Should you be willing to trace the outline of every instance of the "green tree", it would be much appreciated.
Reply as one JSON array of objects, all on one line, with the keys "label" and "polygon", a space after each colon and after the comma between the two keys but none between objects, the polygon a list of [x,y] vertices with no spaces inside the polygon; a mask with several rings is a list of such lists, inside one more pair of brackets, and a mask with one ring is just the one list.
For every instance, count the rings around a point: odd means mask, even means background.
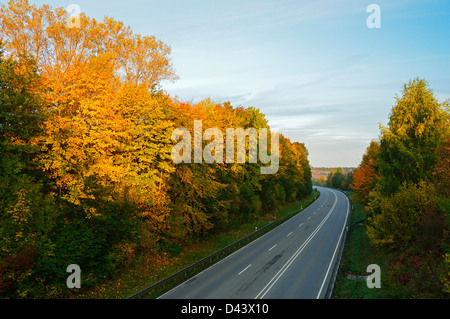
[{"label": "green tree", "polygon": [[329,187],[337,188],[342,190],[344,185],[345,186],[346,179],[347,177],[344,171],[341,167],[337,167],[339,168],[334,169],[329,173],[327,177],[326,184]]},{"label": "green tree", "polygon": [[380,177],[381,192],[386,195],[395,193],[404,181],[416,183],[422,180],[431,180],[432,167],[437,163],[437,157],[435,151],[442,141],[448,128],[448,113],[446,112],[447,102],[439,103],[425,80],[421,79],[415,79],[404,86],[403,95],[397,98],[397,102],[390,115],[388,127],[381,127],[380,155],[378,162]]},{"label": "green tree", "polygon": [[402,96],[397,98],[397,103],[392,109],[387,127],[381,127],[380,142],[372,142],[364,155],[360,165],[355,172],[352,188],[368,214],[367,233],[371,243],[376,246],[392,249],[393,262],[390,276],[401,284],[408,283],[408,289],[414,297],[421,296],[441,296],[442,292],[448,292],[450,274],[449,267],[448,221],[449,205],[448,197],[449,165],[449,101],[439,103],[425,80],[415,79],[404,86]]},{"label": "green tree", "polygon": [[345,178],[342,168],[338,167],[334,172],[331,179],[331,186],[335,188],[341,188],[343,182]]},{"label": "green tree", "polygon": [[45,179],[33,162],[37,153],[37,148],[33,141],[40,134],[44,111],[44,107],[36,91],[39,82],[39,78],[36,66],[33,60],[24,56],[19,60],[5,59],[0,51],[0,248],[0,292],[12,291],[23,297],[31,293],[34,279],[32,275],[32,263],[37,257],[51,254],[52,243],[49,237],[59,213],[54,203],[53,195],[49,192],[44,190]]}]

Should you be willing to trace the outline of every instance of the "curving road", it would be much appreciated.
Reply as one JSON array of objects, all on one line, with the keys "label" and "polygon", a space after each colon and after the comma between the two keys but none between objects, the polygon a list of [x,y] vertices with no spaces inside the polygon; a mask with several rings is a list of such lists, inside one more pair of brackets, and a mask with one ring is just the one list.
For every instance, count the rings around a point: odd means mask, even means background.
[{"label": "curving road", "polygon": [[258,299],[262,298],[275,299],[316,299],[325,297],[338,255],[340,246],[347,223],[349,212],[349,203],[347,197],[339,191],[321,187],[317,187],[321,194],[317,200],[303,211],[234,253],[161,296],[160,298],[179,299]]}]

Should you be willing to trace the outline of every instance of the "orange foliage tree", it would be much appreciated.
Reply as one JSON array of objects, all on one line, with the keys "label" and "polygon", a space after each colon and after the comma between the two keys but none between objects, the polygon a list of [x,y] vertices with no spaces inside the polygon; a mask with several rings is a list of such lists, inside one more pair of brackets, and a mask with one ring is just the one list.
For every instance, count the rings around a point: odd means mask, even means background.
[{"label": "orange foliage tree", "polygon": [[358,168],[354,171],[353,176],[353,182],[350,186],[356,195],[359,202],[365,206],[368,204],[370,192],[375,188],[378,177],[378,174],[376,170],[376,163],[379,152],[379,143],[375,141],[372,141],[366,151]]},{"label": "orange foliage tree", "polygon": [[[4,53],[18,71],[22,67],[33,74],[23,91],[37,100],[30,107],[18,99],[9,104],[1,103],[1,140],[6,141],[13,131],[22,132],[20,138],[14,136],[15,142],[33,150],[32,156],[23,150],[15,152],[28,159],[25,164],[9,162],[12,146],[0,150],[7,160],[0,160],[0,169],[6,171],[15,165],[14,171],[21,172],[20,177],[2,179],[9,187],[0,188],[0,242],[4,248],[0,253],[0,270],[11,270],[11,276],[4,280],[0,273],[0,291],[7,286],[12,295],[38,295],[44,290],[56,294],[65,289],[60,269],[72,263],[79,263],[89,278],[103,278],[139,252],[156,254],[162,250],[174,252],[189,240],[220,231],[277,210],[284,204],[304,197],[312,192],[308,153],[304,144],[293,142],[280,135],[280,170],[274,175],[260,175],[261,162],[249,163],[247,154],[245,163],[173,163],[171,153],[174,142],[170,136],[174,128],[184,127],[193,133],[195,120],[202,120],[203,128],[217,128],[223,132],[228,128],[265,128],[270,129],[264,115],[255,107],[234,107],[228,102],[221,104],[206,99],[198,103],[182,103],[168,96],[162,89],[162,81],[172,81],[177,78],[170,59],[171,48],[154,37],[136,34],[121,22],[107,16],[100,22],[81,13],[77,24],[71,23],[68,13],[62,8],[30,5],[27,0],[12,0],[0,6],[0,38],[4,45]],[[1,61],[1,70],[8,69],[0,79],[4,83],[22,82],[24,78]],[[33,132],[29,138],[23,133],[24,115],[33,119],[29,133]],[[24,238],[25,233],[31,236],[20,247],[12,245],[13,238]],[[10,101],[11,94],[0,87],[0,101]],[[30,271],[20,271],[23,260]],[[19,187],[12,187],[19,180],[23,182]],[[209,144],[201,139],[199,147]],[[244,147],[248,155],[249,143]],[[9,117],[3,122],[3,113]],[[223,146],[227,142],[224,133]]]},{"label": "orange foliage tree", "polygon": [[[81,13],[79,28],[68,25],[68,13],[61,8],[53,9],[46,5],[39,8],[30,4],[25,0],[11,1],[0,9],[3,40],[8,53],[14,57],[31,56],[36,60],[41,72],[43,98],[50,107],[48,116],[44,126],[44,135],[40,142],[42,146],[41,164],[56,179],[60,190],[68,200],[80,205],[82,198],[94,199],[106,193],[101,188],[110,188],[107,197],[122,196],[132,188],[133,198],[147,205],[162,207],[161,201],[164,197],[161,193],[163,179],[173,168],[168,164],[170,143],[165,132],[171,129],[171,122],[165,119],[163,99],[156,95],[156,90],[161,81],[176,78],[169,59],[170,47],[152,37],[145,37],[135,34],[120,22],[107,17],[101,23]],[[95,213],[93,207],[85,207],[88,214]]]}]

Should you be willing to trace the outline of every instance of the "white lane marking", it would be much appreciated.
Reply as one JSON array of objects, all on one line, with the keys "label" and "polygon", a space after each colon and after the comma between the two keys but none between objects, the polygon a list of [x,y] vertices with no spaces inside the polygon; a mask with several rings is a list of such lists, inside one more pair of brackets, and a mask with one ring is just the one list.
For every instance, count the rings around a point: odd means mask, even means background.
[{"label": "white lane marking", "polygon": [[309,220],[311,218],[309,217],[306,219]]},{"label": "white lane marking", "polygon": [[278,245],[276,244],[272,246],[268,251],[270,251]]},{"label": "white lane marking", "polygon": [[252,265],[250,264],[240,272],[237,274],[240,275]]},{"label": "white lane marking", "polygon": [[[195,276],[199,276],[206,272],[211,270],[211,268],[216,266],[222,263],[243,251],[241,250],[243,249],[238,249],[229,255],[219,261],[210,267],[206,268]],[[173,291],[186,284],[186,282],[185,281],[174,287],[157,298],[157,299],[161,299],[165,296],[169,294]],[[268,233],[264,234],[260,237],[246,245],[245,248],[247,248],[254,244],[257,244],[258,240],[261,238],[270,234],[270,232],[266,232]],[[329,194],[327,194],[325,200],[326,202],[327,198],[328,200]],[[303,225],[303,223],[299,225],[299,227]]]},{"label": "white lane marking", "polygon": [[302,222],[298,227],[300,227],[304,224]]},{"label": "white lane marking", "polygon": [[288,235],[287,233],[287,237],[291,235],[292,233],[291,231]]},{"label": "white lane marking", "polygon": [[257,295],[254,299],[262,299],[278,280],[303,250],[317,233],[323,225],[327,220],[333,211],[337,203],[337,195],[333,192],[335,196],[335,202],[331,209],[322,221],[314,231],[310,235],[307,239],[299,248],[282,267],[275,275]]},{"label": "white lane marking", "polygon": [[350,204],[347,196],[346,195],[348,205],[347,210],[346,218],[342,228],[340,236],[335,249],[328,268],[325,276],[318,294],[316,298],[317,299],[319,299],[323,289],[331,267],[333,261],[339,246],[341,242],[342,236],[346,227],[347,223],[347,220],[349,216],[349,212]]}]

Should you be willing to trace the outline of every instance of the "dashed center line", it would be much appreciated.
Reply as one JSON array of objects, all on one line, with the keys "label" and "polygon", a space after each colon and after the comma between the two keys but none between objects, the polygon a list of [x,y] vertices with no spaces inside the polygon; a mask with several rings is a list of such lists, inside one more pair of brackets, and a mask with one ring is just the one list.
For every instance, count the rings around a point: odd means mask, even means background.
[{"label": "dashed center line", "polygon": [[286,235],[289,236],[293,233],[291,231],[289,234]]},{"label": "dashed center line", "polygon": [[298,227],[300,227],[304,224],[302,222]]},{"label": "dashed center line", "polygon": [[278,245],[276,244],[272,246],[268,251],[270,251]]},{"label": "dashed center line", "polygon": [[240,272],[237,274],[240,275],[252,265],[250,264]]},{"label": "dashed center line", "polygon": [[[262,299],[283,275],[286,271],[317,234],[326,222],[330,217],[334,210],[337,204],[338,200],[337,196],[335,192],[333,192],[335,199],[334,203],[328,213],[320,223],[298,249],[294,253],[290,258],[278,271],[260,292],[256,295],[255,299]],[[318,296],[320,296],[323,287],[326,280],[324,280],[320,289]],[[325,278],[327,278],[329,272],[327,271]],[[333,254],[332,261],[334,257]]]}]

